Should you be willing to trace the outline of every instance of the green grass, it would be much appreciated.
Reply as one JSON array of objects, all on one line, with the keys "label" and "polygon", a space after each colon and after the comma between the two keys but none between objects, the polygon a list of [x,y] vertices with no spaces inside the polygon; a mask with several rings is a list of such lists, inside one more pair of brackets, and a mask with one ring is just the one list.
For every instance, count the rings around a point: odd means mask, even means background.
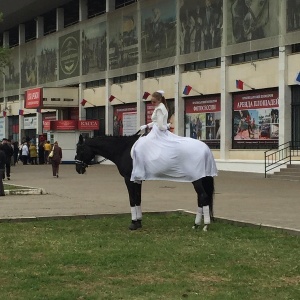
[{"label": "green grass", "polygon": [[25,190],[29,189],[31,188],[18,186],[7,184],[3,184],[4,186],[4,190],[20,190],[18,189]]},{"label": "green grass", "polygon": [[138,299],[247,299],[299,299],[300,291],[299,283],[300,279],[299,260],[300,238],[276,231],[214,223],[208,232],[191,230],[194,217],[181,214],[151,215],[144,214],[143,229],[133,232],[128,230],[129,216],[105,217],[100,219],[43,221],[20,223],[0,223],[0,299]]}]

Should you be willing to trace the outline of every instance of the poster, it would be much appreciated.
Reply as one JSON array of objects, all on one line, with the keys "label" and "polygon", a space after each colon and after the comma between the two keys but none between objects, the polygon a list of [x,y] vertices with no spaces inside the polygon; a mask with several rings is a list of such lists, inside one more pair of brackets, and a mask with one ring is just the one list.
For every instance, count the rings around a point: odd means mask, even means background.
[{"label": "poster", "polygon": [[162,1],[141,2],[141,18],[142,22],[141,35],[142,61],[143,63],[171,57],[176,55],[176,4],[175,0],[166,0]]},{"label": "poster", "polygon": [[81,40],[82,62],[82,75],[84,75],[106,70],[107,59],[106,50],[107,45],[106,38],[107,33],[106,32],[106,23],[102,22],[86,28],[81,32]]},{"label": "poster", "polygon": [[251,149],[255,148],[260,149],[269,149],[278,147],[279,125],[278,89],[270,90],[269,89],[255,92],[236,94],[233,98],[233,148],[238,149]]},{"label": "poster", "polygon": [[180,36],[180,54],[187,54],[193,52],[197,52],[214,48],[221,47],[223,20],[223,0],[200,0],[195,2],[194,0],[181,0],[180,3],[179,20],[180,24],[179,28]]},{"label": "poster", "polygon": [[288,32],[298,30],[300,29],[300,1],[298,0],[287,0],[287,23],[287,30]]},{"label": "poster", "polygon": [[228,0],[227,8],[228,12],[227,33],[228,45],[265,38],[278,35],[279,33],[279,24],[278,20],[279,8],[279,1],[261,0]]},{"label": "poster", "polygon": [[113,127],[113,135],[116,136],[131,135],[136,133],[137,131],[137,119],[136,114],[137,112],[136,105],[128,104],[130,105],[122,105],[114,106]]},{"label": "poster", "polygon": [[34,41],[22,45],[20,46],[21,66],[21,87],[23,88],[36,86],[37,84],[37,68],[36,47],[36,41]]},{"label": "poster", "polygon": [[219,95],[215,96],[211,96],[198,98],[189,99],[185,100],[185,109],[186,113],[185,118],[185,136],[186,136],[203,141],[211,148],[219,149],[220,145],[220,132],[221,110],[221,103],[220,96]]},{"label": "poster", "polygon": [[75,76],[79,76],[80,47],[79,46],[80,32],[79,30],[63,36],[59,38],[59,78],[60,80],[73,77]]},{"label": "poster", "polygon": [[20,73],[19,64],[20,61],[19,56],[19,47],[17,47],[10,50],[10,58],[6,67],[5,68],[5,90],[10,90],[19,89],[20,85],[20,81],[19,77]]},{"label": "poster", "polygon": [[37,50],[38,60],[38,80],[39,84],[43,84],[57,81],[57,55],[58,47],[57,36],[50,35],[38,42]]},{"label": "poster", "polygon": [[109,27],[110,32],[109,37],[110,37],[109,46],[109,68],[114,69],[136,65],[138,62],[138,50],[137,15],[137,11],[136,6],[132,6],[129,8],[125,8],[121,10],[123,11],[118,10],[113,13],[110,17],[110,21],[114,25]]}]

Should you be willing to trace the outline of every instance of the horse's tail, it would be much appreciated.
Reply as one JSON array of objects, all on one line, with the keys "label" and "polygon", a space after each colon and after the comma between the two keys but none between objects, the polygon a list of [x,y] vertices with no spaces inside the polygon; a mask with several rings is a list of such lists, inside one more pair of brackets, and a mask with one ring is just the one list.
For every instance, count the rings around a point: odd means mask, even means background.
[{"label": "horse's tail", "polygon": [[214,194],[215,190],[214,185],[214,177],[210,176],[207,176],[202,178],[203,182],[203,186],[205,187],[205,192],[206,192],[208,196],[209,204],[208,203],[210,210],[210,216],[212,219],[213,221],[214,217],[214,212],[213,208],[214,200]]}]

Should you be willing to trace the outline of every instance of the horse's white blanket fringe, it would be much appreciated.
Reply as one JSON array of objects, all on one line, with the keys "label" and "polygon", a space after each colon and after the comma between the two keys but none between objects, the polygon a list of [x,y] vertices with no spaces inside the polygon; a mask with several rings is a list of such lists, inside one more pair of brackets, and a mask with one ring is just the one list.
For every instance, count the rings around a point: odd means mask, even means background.
[{"label": "horse's white blanket fringe", "polygon": [[173,134],[169,131],[161,131],[155,124],[150,133],[146,136],[140,138],[134,145],[131,152],[133,160],[133,169],[131,177],[131,181],[150,180],[162,180],[182,182],[192,182],[206,176],[217,176],[217,169],[214,158],[210,149],[206,144],[198,140]]}]

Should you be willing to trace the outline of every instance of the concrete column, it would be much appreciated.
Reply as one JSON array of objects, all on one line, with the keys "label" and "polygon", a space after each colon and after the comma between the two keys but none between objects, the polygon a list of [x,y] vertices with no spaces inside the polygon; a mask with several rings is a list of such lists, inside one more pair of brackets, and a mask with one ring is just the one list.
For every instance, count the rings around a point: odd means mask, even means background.
[{"label": "concrete column", "polygon": [[[21,145],[23,137],[24,137],[26,136],[22,136],[22,132],[24,132],[24,116],[20,115],[19,116],[19,142]],[[21,94],[19,96],[19,108],[22,109],[24,108],[24,96],[25,95]]]},{"label": "concrete column", "polygon": [[88,9],[87,0],[79,0],[79,20],[80,22],[88,19]]},{"label": "concrete column", "polygon": [[115,10],[115,0],[106,0],[106,12],[112,11]]},{"label": "concrete column", "polygon": [[292,125],[291,124],[291,88],[287,84],[288,72],[287,55],[289,51],[288,47],[283,46],[279,48],[279,63],[278,78],[279,96],[278,100],[279,104],[279,145],[283,144],[289,141],[291,141],[292,137],[291,130]]},{"label": "concrete column", "polygon": [[64,9],[62,8],[57,8],[56,11],[56,31],[59,31],[63,29],[64,27]]},{"label": "concrete column", "polygon": [[105,116],[105,134],[110,135],[114,134],[113,133],[113,107],[109,101],[110,100],[108,100],[111,95],[111,86],[112,84],[110,79],[108,78],[106,78],[106,87],[105,85],[106,93],[106,97]]},{"label": "concrete column", "polygon": [[36,114],[37,120],[36,137],[36,145],[39,145],[39,135],[42,135],[43,131],[43,122],[42,113],[38,112]]},{"label": "concrete column", "polygon": [[86,120],[86,110],[80,103],[82,101],[83,97],[83,92],[86,84],[84,83],[80,83],[79,85],[79,120]]},{"label": "concrete column", "polygon": [[144,100],[142,98],[145,91],[144,92],[143,85],[144,73],[142,73],[138,72],[137,75],[137,131],[141,125],[146,124],[145,115],[145,108],[146,104]]},{"label": "concrete column", "polygon": [[232,146],[232,95],[227,92],[227,84],[226,86],[227,81],[228,65],[230,61],[230,58],[222,56],[221,59],[221,120],[220,125],[221,129],[220,130],[221,134],[220,141],[220,159],[225,160],[229,158],[229,151]]},{"label": "concrete column", "polygon": [[25,26],[24,24],[20,24],[19,27],[19,45],[21,45],[25,43]]},{"label": "concrete column", "polygon": [[175,91],[174,98],[175,104],[174,102],[175,108],[175,126],[174,133],[178,135],[183,136],[184,134],[185,118],[184,113],[184,98],[182,98],[182,74],[184,67],[181,65],[176,65],[175,68],[175,83],[174,81],[175,86],[174,91]]},{"label": "concrete column", "polygon": [[44,35],[44,18],[42,16],[38,16],[36,19],[36,37],[37,39],[43,37]]}]

